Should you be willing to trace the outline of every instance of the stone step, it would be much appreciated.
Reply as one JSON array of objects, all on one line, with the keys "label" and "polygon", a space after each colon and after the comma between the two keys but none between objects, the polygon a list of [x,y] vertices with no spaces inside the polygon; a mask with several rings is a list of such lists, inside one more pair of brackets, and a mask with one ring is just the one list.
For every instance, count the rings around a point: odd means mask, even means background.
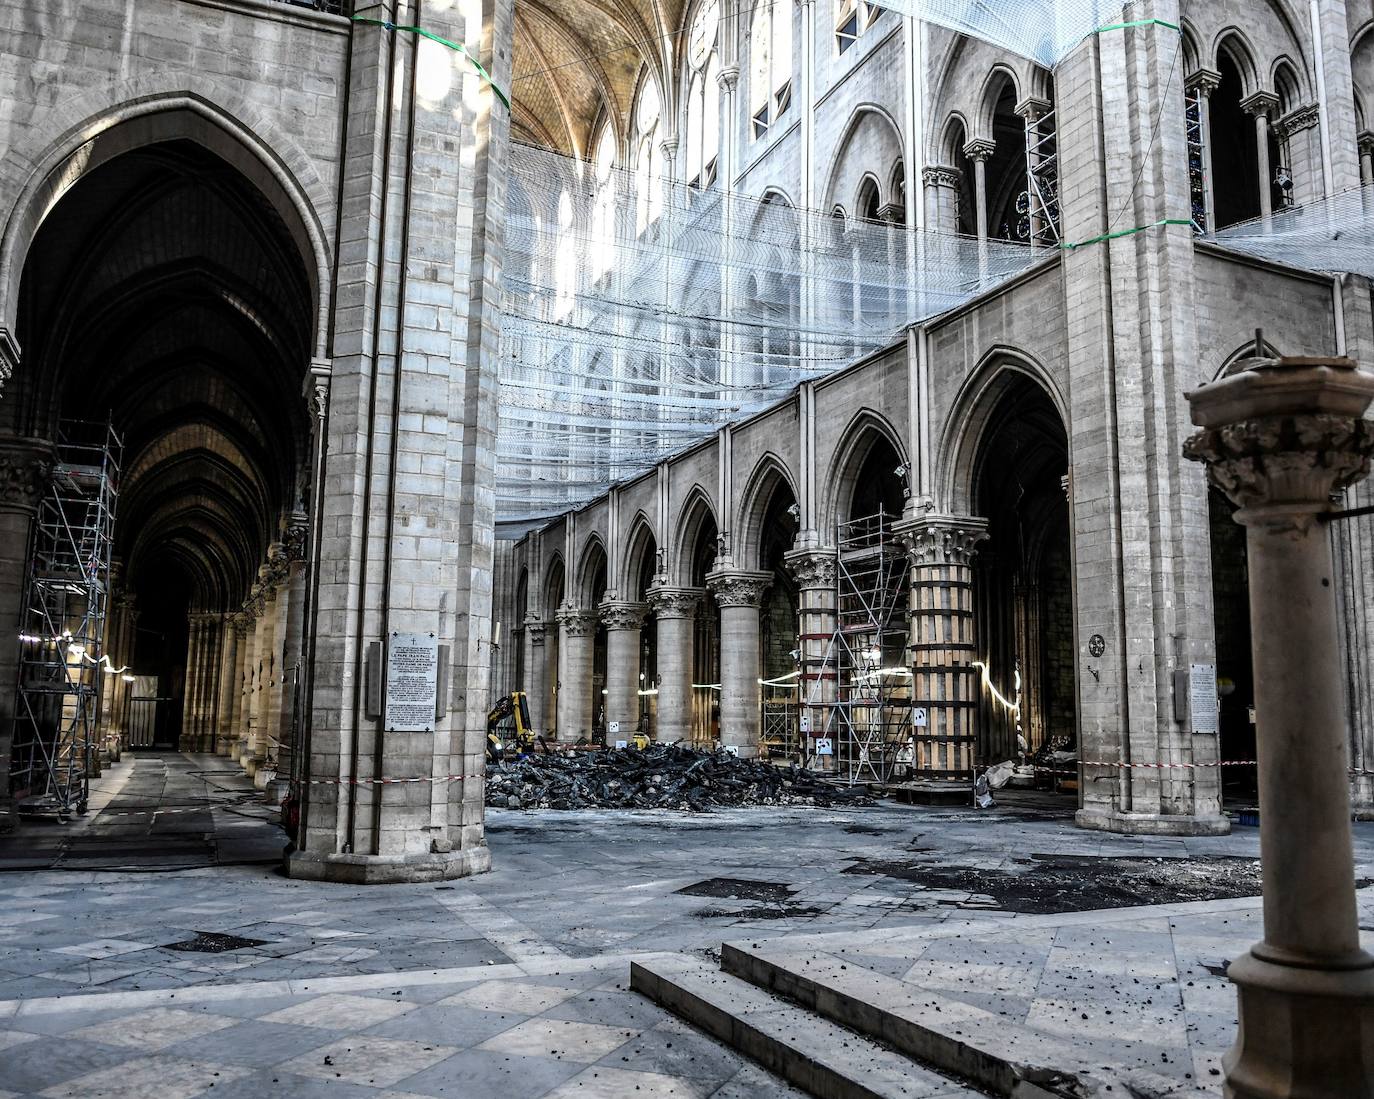
[{"label": "stone step", "polygon": [[787,1003],[754,986],[689,955],[632,962],[630,987],[818,1099],[980,1099],[981,1094],[816,1014]]},{"label": "stone step", "polygon": [[1080,1099],[1085,1096],[1141,1095],[1179,1097],[1201,1094],[1192,1086],[1139,1067],[1122,1073],[1085,1060],[1085,1048],[1014,1022],[985,1009],[820,952],[790,953],[775,944],[753,945],[725,943],[722,948],[722,971],[830,1020],[835,1021],[917,1061],[966,1080],[992,1094],[1013,1099]]}]

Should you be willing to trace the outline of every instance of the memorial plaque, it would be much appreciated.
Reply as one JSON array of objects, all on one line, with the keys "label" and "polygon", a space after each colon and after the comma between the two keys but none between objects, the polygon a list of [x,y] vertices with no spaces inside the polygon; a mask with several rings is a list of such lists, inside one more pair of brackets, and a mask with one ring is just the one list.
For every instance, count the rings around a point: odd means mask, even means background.
[{"label": "memorial plaque", "polygon": [[1215,664],[1191,664],[1189,678],[1189,694],[1191,729],[1194,734],[1215,734],[1219,732],[1218,701]]},{"label": "memorial plaque", "polygon": [[438,700],[439,662],[439,644],[434,634],[409,634],[391,633],[388,645],[384,710],[384,727],[387,731],[404,732],[433,732],[435,725],[435,716]]}]

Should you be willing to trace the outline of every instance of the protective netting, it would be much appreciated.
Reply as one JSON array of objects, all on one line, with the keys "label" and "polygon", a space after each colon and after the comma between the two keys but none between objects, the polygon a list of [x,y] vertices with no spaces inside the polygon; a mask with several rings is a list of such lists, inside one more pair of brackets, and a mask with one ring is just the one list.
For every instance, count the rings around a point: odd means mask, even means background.
[{"label": "protective netting", "polygon": [[1205,238],[1229,249],[1290,266],[1316,272],[1357,274],[1374,278],[1374,185],[1368,184],[1304,205],[1277,210],[1269,218],[1258,218],[1227,227]]},{"label": "protective netting", "polygon": [[983,40],[1051,68],[1097,30],[1131,20],[1121,0],[948,0],[883,0],[881,7]]},{"label": "protective netting", "polygon": [[524,146],[512,148],[506,236],[498,457],[498,517],[510,521],[550,515],[582,502],[718,428],[778,399],[800,381],[827,374],[892,342],[908,324],[952,308],[1019,273],[1045,254],[1022,245],[836,218],[771,200],[665,183]]}]

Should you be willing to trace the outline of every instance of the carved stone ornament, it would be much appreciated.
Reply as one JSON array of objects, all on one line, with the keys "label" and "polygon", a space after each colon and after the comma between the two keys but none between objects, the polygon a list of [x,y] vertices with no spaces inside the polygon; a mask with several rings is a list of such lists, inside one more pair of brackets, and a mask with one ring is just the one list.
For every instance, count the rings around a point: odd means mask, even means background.
[{"label": "carved stone ornament", "polygon": [[1374,376],[1344,358],[1251,358],[1235,364],[1224,377],[1188,394],[1193,421],[1204,429],[1184,442],[1183,456],[1206,464],[1209,481],[1241,509],[1236,518],[1243,523],[1262,522],[1267,526],[1306,530],[1321,511],[1329,510],[1331,497],[1368,475],[1374,449],[1374,425],[1362,417],[1374,393]]},{"label": "carved stone ornament", "polygon": [[659,619],[688,619],[693,618],[704,596],[703,588],[678,588],[656,587],[649,590],[648,595],[649,603]]},{"label": "carved stone ornament", "polygon": [[242,609],[244,614],[252,618],[260,617],[265,612],[266,600],[266,595],[263,583],[259,581],[252,585],[248,596],[244,601]]},{"label": "carved stone ornament", "polygon": [[985,138],[975,138],[965,145],[963,151],[965,156],[971,161],[975,162],[986,161],[991,158],[995,151],[995,142]]},{"label": "carved stone ornament", "polygon": [[526,636],[534,646],[541,646],[545,643],[548,624],[533,614],[527,614],[522,623]]},{"label": "carved stone ornament", "polygon": [[13,510],[35,511],[50,485],[54,459],[52,445],[41,441],[24,439],[0,441],[0,506]]},{"label": "carved stone ornament", "polygon": [[303,562],[306,558],[309,527],[307,518],[303,515],[292,515],[287,525],[284,535],[285,554],[288,562]]},{"label": "carved stone ornament", "polygon": [[709,574],[706,579],[708,588],[719,607],[757,607],[761,604],[764,593],[772,583],[773,577],[769,572],[732,571]]},{"label": "carved stone ornament", "polygon": [[599,608],[600,620],[608,630],[636,630],[641,628],[649,607],[644,603],[615,601],[602,603]]},{"label": "carved stone ornament", "polygon": [[1185,441],[1184,456],[1207,464],[1208,480],[1240,508],[1305,505],[1315,511],[1333,495],[1368,475],[1374,447],[1374,425],[1370,421],[1329,414],[1302,414],[1251,419],[1198,433]]},{"label": "carved stone ornament", "polygon": [[228,617],[229,625],[239,640],[245,639],[252,621],[251,617],[247,612],[240,611],[232,613]]},{"label": "carved stone ornament", "polygon": [[576,608],[564,607],[556,612],[555,617],[560,626],[564,636],[576,638],[591,636],[595,631],[600,619],[595,612]]},{"label": "carved stone ornament", "polygon": [[1187,78],[1185,88],[1187,92],[1195,92],[1204,98],[1208,98],[1219,87],[1222,77],[1218,71],[1203,68],[1198,70]]},{"label": "carved stone ornament", "polygon": [[837,565],[835,550],[806,550],[792,552],[785,555],[784,562],[801,589],[829,589],[834,587],[836,581]]},{"label": "carved stone ornament", "polygon": [[932,187],[959,188],[962,173],[956,168],[944,165],[930,165],[922,169],[922,180],[924,185]]},{"label": "carved stone ornament", "polygon": [[1320,122],[1320,106],[1314,103],[1296,108],[1275,122],[1274,130],[1277,140],[1284,141],[1302,131],[1317,127]]},{"label": "carved stone ornament", "polygon": [[976,517],[926,516],[906,526],[899,527],[897,532],[914,566],[923,566],[949,564],[966,567],[971,566],[980,546],[988,537],[987,520]]}]

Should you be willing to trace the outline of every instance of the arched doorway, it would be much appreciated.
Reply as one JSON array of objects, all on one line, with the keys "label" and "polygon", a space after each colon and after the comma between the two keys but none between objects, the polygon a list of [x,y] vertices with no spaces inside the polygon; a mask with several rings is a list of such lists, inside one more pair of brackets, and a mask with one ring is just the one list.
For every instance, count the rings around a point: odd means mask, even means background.
[{"label": "arched doorway", "polygon": [[[691,742],[699,746],[711,746],[718,740],[720,724],[720,611],[714,599],[706,598],[697,605],[693,622],[691,704]],[[695,515],[686,527],[684,575],[689,587],[705,590],[707,576],[713,569],[718,552],[719,536],[716,521],[705,503],[699,500],[695,508]]]},{"label": "arched doorway", "polygon": [[[316,289],[298,243],[302,234],[244,173],[197,141],[174,139],[136,147],[111,157],[91,155],[92,168],[50,208],[28,247],[20,281],[17,334],[25,355],[0,404],[0,432],[56,442],[60,469],[70,468],[78,441],[105,437],[116,501],[111,507],[112,572],[103,577],[106,655],[129,674],[105,685],[101,731],[129,737],[139,725],[135,746],[240,755],[252,771],[286,769],[306,692],[301,680],[314,416],[302,392],[316,342]],[[16,737],[49,735],[42,728],[16,728]]]},{"label": "arched doorway", "polygon": [[[1255,760],[1255,726],[1252,719],[1254,699],[1246,529],[1234,519],[1236,507],[1214,487],[1208,493],[1212,583],[1218,693],[1220,697],[1219,725],[1222,760]],[[1222,769],[1223,790],[1228,797],[1250,799],[1257,797],[1257,772],[1251,767],[1234,767]]]},{"label": "arched doorway", "polygon": [[1067,438],[1061,415],[1047,392],[1026,374],[1007,373],[984,424],[973,474],[975,513],[987,519],[989,537],[975,560],[976,640],[987,678],[980,699],[978,759],[987,764],[1018,758],[1048,743],[1066,747],[1076,744],[1076,695]]},{"label": "arched doorway", "polygon": [[649,598],[649,591],[656,584],[660,572],[656,540],[646,523],[641,523],[631,541],[631,548],[627,558],[626,593],[631,601],[648,607],[639,630],[638,670],[636,676],[638,695],[638,729],[653,738],[656,727],[656,694],[653,689],[658,680],[657,659],[657,619]]}]

